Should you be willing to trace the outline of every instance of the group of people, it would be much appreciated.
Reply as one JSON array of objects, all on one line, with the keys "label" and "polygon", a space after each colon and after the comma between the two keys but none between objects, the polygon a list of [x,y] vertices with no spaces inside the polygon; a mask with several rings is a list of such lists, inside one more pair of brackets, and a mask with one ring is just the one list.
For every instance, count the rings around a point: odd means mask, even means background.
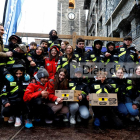
[{"label": "group of people", "polygon": [[[59,39],[55,30],[51,30],[49,34],[50,36],[49,40],[43,39],[38,47],[35,42],[31,42],[29,46],[23,42],[19,36],[15,35],[10,36],[8,45],[3,46],[3,39],[4,29],[1,23],[0,26],[0,89],[1,107],[2,105],[1,113],[3,117],[8,117],[8,123],[14,123],[14,126],[17,127],[24,123],[26,128],[31,128],[33,125],[32,120],[37,121],[43,121],[49,124],[61,118],[65,122],[69,122],[72,124],[90,119],[89,104],[89,94],[116,93],[118,100],[118,106],[91,106],[94,114],[94,126],[98,127],[103,126],[107,127],[109,124],[116,128],[123,128],[124,124],[124,120],[133,121],[139,118],[140,92],[140,66],[138,60],[139,53],[136,49],[134,44],[132,44],[132,38],[128,36],[124,38],[124,42],[122,47],[116,49],[114,42],[108,42],[106,46],[107,52],[103,53],[102,51],[103,42],[100,40],[95,40],[91,50],[85,51],[85,40],[81,38],[77,38],[76,49],[66,41]],[[82,92],[77,96],[78,101],[73,102],[63,101],[63,98],[55,96],[55,90],[79,90]],[[125,63],[137,64],[134,73],[126,73],[125,68],[124,69]],[[110,64],[116,67],[111,74],[110,72]],[[93,65],[87,69],[83,67],[82,63],[88,66]],[[92,76],[87,76],[83,73],[93,73]],[[105,65],[107,69],[98,69]]]}]

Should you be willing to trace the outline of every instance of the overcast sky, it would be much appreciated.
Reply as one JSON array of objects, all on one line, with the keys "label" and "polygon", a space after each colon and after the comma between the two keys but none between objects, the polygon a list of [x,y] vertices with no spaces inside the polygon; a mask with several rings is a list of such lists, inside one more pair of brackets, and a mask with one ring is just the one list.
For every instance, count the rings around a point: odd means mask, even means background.
[{"label": "overcast sky", "polygon": [[[17,32],[21,32],[36,33],[46,33],[48,34],[50,30],[55,29],[56,29],[57,17],[57,0],[24,0],[24,2],[22,8],[22,15],[20,23],[18,27]],[[0,22],[2,22],[3,15],[2,11],[3,12],[5,0],[0,0]],[[28,42],[33,41],[33,39],[28,39]],[[26,41],[26,39],[23,39],[23,41]]]},{"label": "overcast sky", "polygon": [[3,14],[4,8],[5,0],[0,0],[0,22],[2,23],[3,18]]},{"label": "overcast sky", "polygon": [[[22,17],[19,25],[18,28],[17,32],[21,32],[36,33],[46,33],[48,34],[51,29],[56,29],[57,11],[57,0],[24,0],[23,6],[22,9]],[[29,43],[32,41],[34,41],[33,38],[28,38],[28,41],[27,38],[23,38],[23,41],[25,41]]]}]

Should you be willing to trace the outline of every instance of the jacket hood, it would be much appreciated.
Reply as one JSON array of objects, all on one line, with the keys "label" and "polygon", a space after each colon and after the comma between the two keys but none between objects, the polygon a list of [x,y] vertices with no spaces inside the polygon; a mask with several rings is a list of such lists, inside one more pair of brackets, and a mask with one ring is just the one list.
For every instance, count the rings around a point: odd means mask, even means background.
[{"label": "jacket hood", "polygon": [[16,39],[18,44],[21,44],[22,42],[21,38],[19,36],[15,35],[12,35],[10,36],[8,41],[11,42],[12,39]]},{"label": "jacket hood", "polygon": [[[109,42],[106,44],[107,52],[108,52],[112,54],[113,53],[115,53],[115,44],[113,42]],[[113,51],[111,51],[107,48],[111,45],[114,47]]]},{"label": "jacket hood", "polygon": [[[94,52],[98,54],[101,53],[102,48],[103,44],[103,42],[102,41],[97,39],[98,40],[94,40],[94,44],[92,46]],[[98,50],[95,46],[97,45],[95,44],[100,44],[101,46]]]},{"label": "jacket hood", "polygon": [[131,48],[135,49],[136,45],[135,47],[135,44],[131,44],[129,48],[126,47],[128,46],[124,43],[123,42],[123,47],[125,47],[127,49],[133,49]]}]

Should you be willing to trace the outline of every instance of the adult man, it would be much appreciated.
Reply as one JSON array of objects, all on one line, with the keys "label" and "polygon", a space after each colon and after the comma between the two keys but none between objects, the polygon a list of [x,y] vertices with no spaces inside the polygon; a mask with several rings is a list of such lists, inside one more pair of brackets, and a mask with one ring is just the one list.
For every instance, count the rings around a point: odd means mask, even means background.
[{"label": "adult man", "polygon": [[5,53],[6,52],[3,52],[4,49],[3,40],[4,28],[2,24],[0,22],[0,72],[1,76],[0,81],[0,93],[3,87],[3,79],[4,79],[3,75],[3,71],[6,64],[4,62],[3,64],[3,59],[7,57],[10,57],[14,54],[10,51]]},{"label": "adult man", "polygon": [[0,57],[8,57],[12,56],[12,52],[5,52],[7,53],[2,52],[4,48],[3,42],[2,38],[3,40],[4,28],[3,26],[0,22]]},{"label": "adult man", "polygon": [[48,40],[44,39],[43,38],[40,42],[40,46],[44,48],[44,57],[46,58],[48,55]]},{"label": "adult man", "polygon": [[[51,30],[49,34],[49,38],[50,38],[48,42],[48,47],[50,47],[54,45],[55,44],[59,45],[57,46],[61,46],[61,44],[62,40],[58,38],[57,33],[57,31],[53,30]],[[59,49],[60,49],[60,48],[59,47]]]}]

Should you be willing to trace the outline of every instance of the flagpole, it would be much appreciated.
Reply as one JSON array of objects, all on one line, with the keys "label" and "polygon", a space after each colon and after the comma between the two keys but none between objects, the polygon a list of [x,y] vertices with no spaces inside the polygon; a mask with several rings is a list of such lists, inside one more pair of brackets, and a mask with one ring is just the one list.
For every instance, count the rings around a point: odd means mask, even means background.
[{"label": "flagpole", "polygon": [[3,16],[3,23],[2,21],[4,27],[6,13],[7,6],[8,0],[5,0],[5,3]]}]

